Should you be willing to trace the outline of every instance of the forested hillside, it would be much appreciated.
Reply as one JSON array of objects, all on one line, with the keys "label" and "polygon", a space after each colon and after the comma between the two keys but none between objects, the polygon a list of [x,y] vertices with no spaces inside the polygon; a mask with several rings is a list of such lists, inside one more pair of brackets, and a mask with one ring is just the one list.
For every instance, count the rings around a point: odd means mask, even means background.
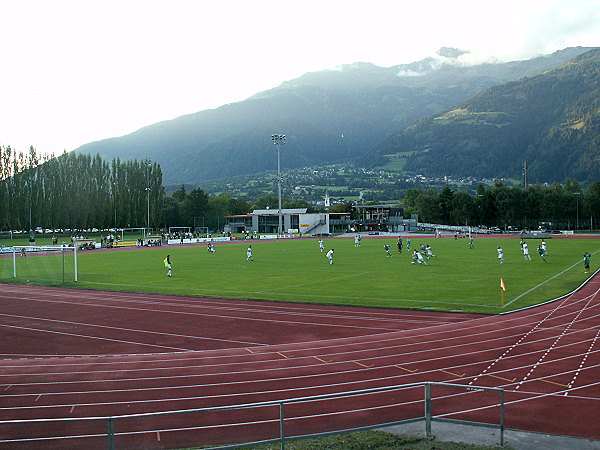
[{"label": "forested hillside", "polygon": [[373,151],[370,158],[371,164],[375,165],[385,160],[385,155],[402,154],[407,158],[405,169],[431,176],[458,176],[522,178],[523,162],[528,161],[528,180],[545,182],[564,181],[567,177],[590,182],[600,179],[600,49],[594,49],[553,70],[488,89],[442,114],[422,120],[392,135]]},{"label": "forested hillside", "polygon": [[355,63],[332,70],[309,73],[245,100],[148,126],[125,136],[87,144],[74,151],[93,155],[98,153],[105,159],[120,158],[124,160],[149,158],[161,164],[166,184],[190,183],[222,177],[256,173],[276,168],[276,155],[269,136],[274,133],[287,134],[288,140],[281,157],[283,167],[293,168],[347,161],[363,155],[394,131],[407,126],[417,120],[447,109],[486,88],[555,67],[586,50],[582,48],[572,48],[529,60],[465,67],[455,62],[456,52],[443,51],[434,58],[428,58],[418,62],[385,68],[366,63]]}]

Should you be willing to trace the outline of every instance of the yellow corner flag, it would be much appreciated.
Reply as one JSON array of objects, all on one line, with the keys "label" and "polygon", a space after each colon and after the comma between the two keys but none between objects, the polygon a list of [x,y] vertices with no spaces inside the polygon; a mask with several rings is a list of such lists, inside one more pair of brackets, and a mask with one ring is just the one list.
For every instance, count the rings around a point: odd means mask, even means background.
[{"label": "yellow corner flag", "polygon": [[501,304],[503,308],[504,306],[504,292],[506,291],[506,287],[503,279],[501,277],[500,281],[501,295]]}]

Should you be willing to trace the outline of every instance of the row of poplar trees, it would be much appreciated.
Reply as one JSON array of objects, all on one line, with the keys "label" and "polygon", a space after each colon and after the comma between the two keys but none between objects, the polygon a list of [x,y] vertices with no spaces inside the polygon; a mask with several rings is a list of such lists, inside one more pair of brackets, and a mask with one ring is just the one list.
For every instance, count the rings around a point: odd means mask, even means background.
[{"label": "row of poplar trees", "polygon": [[[159,164],[147,160],[103,161],[99,155],[93,156],[71,152],[57,157],[40,154],[32,147],[26,152],[16,152],[8,146],[0,146],[0,231],[13,230],[31,230],[38,227],[53,229],[71,229],[140,227],[165,228],[172,226],[206,226],[213,231],[222,231],[225,215],[247,213],[254,208],[277,207],[277,198],[267,195],[250,202],[223,194],[211,196],[198,188],[186,193],[184,185],[171,196],[166,196],[162,184],[162,173]],[[600,216],[600,181],[592,182],[584,190],[576,180],[568,180],[563,184],[544,185],[536,184],[525,189],[505,186],[501,181],[490,187],[479,185],[476,192],[456,191],[447,186],[440,191],[432,189],[406,189],[403,201],[405,216],[418,213],[419,221],[455,225],[515,226],[519,228],[536,227],[542,222],[555,229],[597,229]],[[337,204],[329,211],[352,212],[352,204]],[[305,202],[295,205],[284,199],[284,207],[305,207],[310,210],[315,209]]]},{"label": "row of poplar trees", "polygon": [[151,212],[151,222],[156,223],[156,215],[163,197],[162,176],[160,165],[147,161],[122,161],[115,159],[110,162],[103,161],[99,155],[93,156],[71,152],[55,157],[39,153],[31,146],[28,152],[17,152],[9,146],[0,146],[0,229],[5,230],[30,230],[38,227],[56,229],[74,229],[122,227],[146,227],[148,218],[148,208]]}]

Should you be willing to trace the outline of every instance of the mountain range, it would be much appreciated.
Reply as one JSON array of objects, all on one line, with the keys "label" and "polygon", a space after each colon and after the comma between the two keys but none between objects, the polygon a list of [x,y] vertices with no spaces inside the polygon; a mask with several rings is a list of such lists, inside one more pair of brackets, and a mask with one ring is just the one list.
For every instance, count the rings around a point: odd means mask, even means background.
[{"label": "mountain range", "polygon": [[567,177],[585,181],[600,181],[600,49],[593,49],[552,70],[489,88],[457,105],[453,109],[419,121],[391,135],[362,159],[366,166],[384,163],[386,155],[400,155],[406,158],[405,169],[429,176],[449,175],[456,177],[472,176],[502,178],[516,178],[527,161],[527,175],[530,181],[564,181]]},{"label": "mountain range", "polygon": [[[554,141],[554,130],[542,133],[543,124],[537,124],[535,140],[524,128],[519,135],[503,122],[478,129],[478,136],[471,141],[460,134],[467,132],[466,124],[484,118],[483,112],[489,113],[484,121],[499,120],[516,111],[505,111],[493,102],[509,102],[522,113],[514,119],[527,117],[526,109],[538,103],[536,95],[555,96],[550,107],[564,111],[546,119],[533,112],[528,117],[542,121],[571,120],[571,130],[596,131],[598,105],[593,118],[575,112],[589,107],[590,103],[566,94],[577,73],[559,83],[560,92],[538,88],[529,90],[537,77],[547,77],[563,65],[590,51],[597,56],[597,50],[577,47],[526,60],[503,63],[486,63],[468,66],[461,63],[462,50],[444,48],[432,57],[413,63],[384,68],[368,63],[356,63],[342,66],[335,70],[312,72],[241,101],[150,125],[129,134],[86,144],[74,151],[98,155],[106,159],[119,158],[123,160],[148,158],[161,164],[164,184],[194,183],[210,179],[262,172],[277,168],[277,156],[270,137],[274,133],[286,134],[288,140],[281,150],[281,167],[292,168],[357,160],[370,165],[383,161],[386,154],[407,153],[407,170],[448,175],[481,166],[502,176],[519,176],[518,164],[489,165],[489,158],[482,157],[489,152],[498,156],[500,144],[492,150],[485,148],[485,131],[493,131],[493,136],[509,131],[517,153],[526,158],[539,174],[552,172],[553,158],[537,163],[542,147],[558,154],[575,138],[561,133],[562,144]],[[462,120],[462,126],[445,128],[459,134],[456,147],[474,146],[472,152],[481,152],[479,161],[468,153],[468,163],[461,157],[463,168],[434,162],[435,154],[446,159],[449,141],[442,139],[444,129],[423,131],[429,125]],[[581,89],[588,89],[590,82],[598,84],[598,73],[592,70]],[[582,148],[596,141],[589,135],[579,139]],[[586,158],[595,158],[594,153],[577,150]],[[565,110],[562,99],[569,103],[570,116]],[[568,172],[563,170],[555,176],[562,176]],[[519,82],[528,85],[519,90]],[[546,162],[550,169],[541,169]]]}]

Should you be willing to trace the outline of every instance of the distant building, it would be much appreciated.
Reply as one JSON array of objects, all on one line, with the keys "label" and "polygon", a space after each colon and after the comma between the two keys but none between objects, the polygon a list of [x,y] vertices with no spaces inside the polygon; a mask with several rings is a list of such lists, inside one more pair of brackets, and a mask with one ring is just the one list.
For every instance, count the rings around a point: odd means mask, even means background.
[{"label": "distant building", "polygon": [[[417,218],[403,219],[403,207],[391,205],[355,205],[354,210],[354,220],[350,212],[334,213],[308,213],[306,208],[288,209],[281,209],[284,233],[297,233],[310,236],[336,234],[351,231],[361,232],[378,231],[387,231],[391,232],[412,231],[417,229]],[[226,216],[225,232],[239,233],[243,231],[261,234],[276,234],[279,226],[279,209],[260,209],[245,215],[238,215]]]},{"label": "distant building", "polygon": [[[408,231],[413,228],[412,219],[403,219],[404,209],[399,205],[394,205],[378,204],[376,205],[357,205],[353,206],[355,219],[353,225],[354,231],[361,232],[377,231],[390,232],[395,232]],[[416,219],[414,225],[416,228]]]},{"label": "distant building", "polygon": [[[349,229],[350,213],[308,213],[306,208],[299,208],[297,209],[282,209],[282,221],[284,233],[298,233],[302,235],[326,235],[345,232]],[[225,216],[226,222],[224,229],[225,232],[240,233],[244,231],[252,233],[265,234],[276,234],[278,230],[279,218],[279,209],[263,209],[261,210],[255,210],[248,214],[244,215],[237,215]],[[331,216],[335,219],[330,220]]]}]

